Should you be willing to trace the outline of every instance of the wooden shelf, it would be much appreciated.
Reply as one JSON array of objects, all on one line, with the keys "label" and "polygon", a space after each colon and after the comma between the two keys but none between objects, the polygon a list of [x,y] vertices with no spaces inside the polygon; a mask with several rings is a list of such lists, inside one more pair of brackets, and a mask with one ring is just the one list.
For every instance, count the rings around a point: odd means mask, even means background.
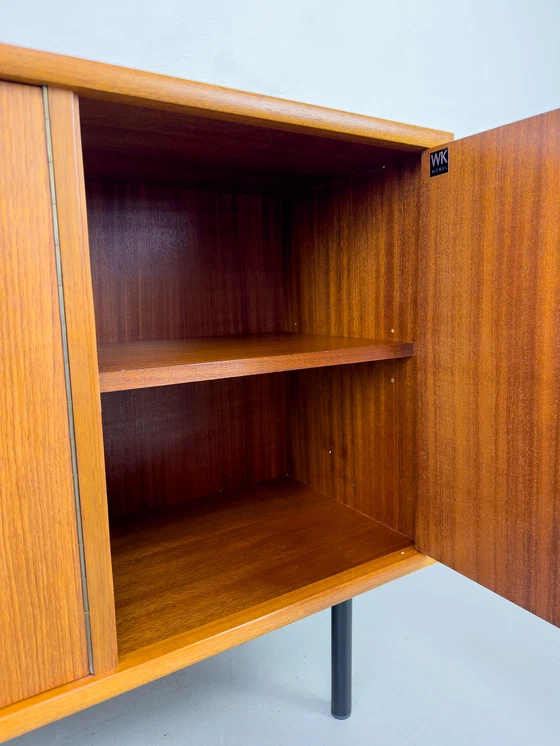
[{"label": "wooden shelf", "polygon": [[328,498],[289,478],[280,478],[252,487],[190,501],[166,510],[126,518],[111,529],[119,659],[161,643],[167,639],[205,629],[208,635],[216,634],[216,623],[223,632],[229,619],[239,625],[239,613],[251,618],[251,609],[259,609],[258,616],[266,617],[279,598],[298,590],[304,603],[308,589],[309,599],[316,598],[319,584],[323,583],[323,606],[329,605],[328,592],[337,591],[332,579],[361,567],[366,575],[372,570],[368,563],[394,553],[396,562],[402,560],[401,552],[412,547],[413,540],[332,499]]},{"label": "wooden shelf", "polygon": [[124,390],[276,372],[407,357],[413,354],[413,344],[407,343],[318,335],[283,333],[214,337],[99,345],[100,392]]}]

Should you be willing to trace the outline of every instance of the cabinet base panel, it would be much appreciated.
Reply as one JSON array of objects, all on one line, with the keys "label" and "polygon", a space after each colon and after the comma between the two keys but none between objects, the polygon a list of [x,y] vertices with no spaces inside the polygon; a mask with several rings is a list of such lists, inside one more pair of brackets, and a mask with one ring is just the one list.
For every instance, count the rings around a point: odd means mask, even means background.
[{"label": "cabinet base panel", "polygon": [[[416,551],[409,539],[291,479],[274,480],[244,491],[194,501],[178,508],[193,522],[198,510],[199,541],[204,513],[217,530],[221,506],[227,506],[233,521],[232,501],[240,507],[234,536],[243,537],[240,518],[251,513],[254,519],[252,526],[264,536],[268,530],[267,560],[262,549],[260,555],[252,549],[252,554],[258,561],[266,582],[275,582],[278,592],[271,595],[264,582],[246,590],[245,605],[223,607],[224,599],[199,607],[197,625],[160,640],[150,630],[134,627],[130,620],[135,616],[126,610],[121,582],[130,576],[134,564],[138,584],[142,579],[142,546],[146,553],[148,545],[148,527],[152,523],[152,551],[168,556],[178,550],[171,546],[171,537],[183,536],[183,554],[189,537],[180,528],[175,508],[160,515],[158,522],[148,516],[116,527],[113,535],[114,569],[120,647],[119,664],[112,673],[91,676],[40,694],[0,710],[0,743],[79,711],[339,603],[433,563],[430,558]],[[317,521],[317,513],[331,517],[333,530],[336,525],[341,544],[333,547],[332,536],[325,539],[324,558],[334,554],[343,563],[337,572],[323,564],[326,571],[309,569],[313,563],[299,565],[299,572],[271,575],[271,563],[279,539],[271,537],[271,521]],[[310,558],[320,559],[320,547],[313,540],[311,524],[303,525],[305,540],[284,551],[304,551]],[[354,541],[352,552],[360,552],[349,562],[349,555],[338,551],[343,542]],[[219,567],[224,571],[233,554],[241,555],[231,542],[229,559],[225,551]],[[181,608],[186,583],[178,582],[177,604]],[[154,628],[165,629],[172,619],[159,617]],[[359,550],[354,549],[359,535],[370,537]],[[283,501],[292,501],[294,512],[280,510]],[[160,591],[159,601],[165,600],[166,581]],[[131,558],[130,571],[125,571],[127,554]],[[375,545],[371,536],[385,537]],[[209,617],[211,606],[215,611],[214,618]],[[252,492],[252,500],[247,500],[247,492]],[[162,539],[158,548],[154,537]],[[320,577],[310,580],[315,571]],[[349,527],[356,533],[352,539]],[[201,554],[190,555],[201,560]]]}]

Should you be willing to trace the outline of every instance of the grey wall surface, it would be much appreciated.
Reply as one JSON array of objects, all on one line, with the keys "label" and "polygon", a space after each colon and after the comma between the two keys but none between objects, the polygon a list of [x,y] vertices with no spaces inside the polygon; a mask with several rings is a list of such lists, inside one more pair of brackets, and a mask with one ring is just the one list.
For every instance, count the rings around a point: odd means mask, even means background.
[{"label": "grey wall surface", "polygon": [[[441,566],[434,566],[358,598],[355,603],[355,710],[349,722],[334,721],[329,714],[329,614],[319,614],[14,741],[14,746],[94,744],[101,746],[153,746],[161,744],[239,745],[456,746],[537,746],[560,743],[560,631]],[[0,5],[0,41],[102,61],[453,131],[457,138],[560,106],[560,1],[503,0],[404,0],[390,3],[377,0],[301,0],[278,2],[271,0],[99,0],[85,3],[78,0],[1,0]]]},{"label": "grey wall surface", "polygon": [[558,107],[560,103],[560,2],[556,0],[405,0],[284,0],[89,0],[0,0],[0,41],[183,77],[451,131],[460,137]]}]

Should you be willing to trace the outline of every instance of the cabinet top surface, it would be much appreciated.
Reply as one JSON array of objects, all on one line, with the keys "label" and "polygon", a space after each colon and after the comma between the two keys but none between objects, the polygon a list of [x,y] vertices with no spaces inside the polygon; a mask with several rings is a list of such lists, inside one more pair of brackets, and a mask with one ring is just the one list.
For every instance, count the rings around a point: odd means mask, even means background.
[{"label": "cabinet top surface", "polygon": [[83,97],[114,101],[159,109],[179,111],[195,115],[269,128],[316,135],[411,152],[433,147],[452,140],[451,133],[271,97],[132,69],[4,44],[0,44],[0,79],[71,89]]}]

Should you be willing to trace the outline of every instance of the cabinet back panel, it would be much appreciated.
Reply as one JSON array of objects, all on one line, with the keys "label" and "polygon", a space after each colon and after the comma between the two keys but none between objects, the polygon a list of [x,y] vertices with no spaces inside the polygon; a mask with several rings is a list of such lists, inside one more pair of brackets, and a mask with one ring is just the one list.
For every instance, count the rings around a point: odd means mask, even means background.
[{"label": "cabinet back panel", "polygon": [[102,395],[105,450],[109,506],[112,517],[125,515],[231,489],[286,475],[286,432],[285,374],[275,374],[110,393]]},{"label": "cabinet back panel", "polygon": [[[416,274],[419,221],[419,159],[413,158],[371,173],[304,192],[293,199],[290,235],[286,237],[289,273],[287,329],[301,332],[408,341],[416,340]],[[289,473],[313,488],[330,495],[405,534],[414,537],[416,499],[414,398],[416,362],[409,360],[290,374],[289,419]]]},{"label": "cabinet back panel", "polygon": [[87,189],[89,234],[98,342],[106,343],[279,331],[283,330],[282,212],[280,199],[255,195],[233,194],[148,184],[115,184],[104,182],[88,182]]}]

